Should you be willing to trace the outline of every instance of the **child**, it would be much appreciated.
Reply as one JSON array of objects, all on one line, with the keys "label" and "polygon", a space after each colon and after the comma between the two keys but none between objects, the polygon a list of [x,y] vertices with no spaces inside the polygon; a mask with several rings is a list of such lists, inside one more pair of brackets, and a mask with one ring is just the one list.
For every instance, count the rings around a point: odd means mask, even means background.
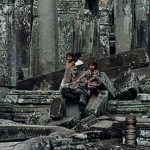
[{"label": "child", "polygon": [[70,100],[75,101],[79,99],[79,94],[77,93],[76,92],[72,87],[73,86],[74,88],[73,84],[76,79],[77,75],[78,74],[77,69],[75,65],[75,57],[73,53],[67,53],[66,56],[66,61],[67,61],[66,63],[64,76],[59,89],[60,89],[60,90],[62,94],[63,98]]},{"label": "child", "polygon": [[[88,65],[88,70],[83,73],[75,82],[78,83],[82,81],[83,82],[84,82],[87,88],[86,91],[87,89],[87,93],[90,97],[92,94],[96,94],[97,95],[98,94],[98,90],[97,86],[98,87],[100,83],[99,82],[99,72],[97,68],[97,63],[93,62],[90,62]],[[88,101],[86,100],[87,98],[87,94],[86,96],[84,91],[84,94],[82,91],[81,94],[81,98],[85,97],[84,98],[84,100],[83,99],[80,101]]]},{"label": "child", "polygon": [[66,56],[66,60],[67,62],[66,63],[64,76],[60,86],[60,90],[65,87],[68,87],[68,84],[72,82],[74,82],[72,81],[76,79],[74,79],[76,75],[75,74],[74,70],[76,70],[75,63],[75,58],[73,53],[67,53]]}]

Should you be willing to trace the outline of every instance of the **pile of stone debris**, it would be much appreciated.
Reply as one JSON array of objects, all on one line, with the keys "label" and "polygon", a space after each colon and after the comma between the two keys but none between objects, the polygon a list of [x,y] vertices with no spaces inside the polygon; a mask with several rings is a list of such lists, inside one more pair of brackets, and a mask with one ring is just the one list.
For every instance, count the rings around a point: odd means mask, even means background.
[{"label": "pile of stone debris", "polygon": [[[91,97],[86,107],[78,103],[63,99],[60,92],[56,90],[13,90],[6,95],[6,97],[2,98],[0,102],[0,150],[76,150],[92,150],[96,149],[103,150],[123,149],[136,150],[149,149],[150,143],[150,113],[149,109],[150,105],[150,79],[149,68],[147,65],[147,58],[136,52],[136,58],[132,52],[132,55],[124,54],[113,56],[101,61],[106,65],[101,67],[108,67],[106,68],[100,68],[101,72],[101,83],[99,95]],[[115,74],[115,70],[120,68],[126,70],[124,71],[120,70],[119,74]],[[121,64],[119,67],[112,66],[112,64]],[[50,82],[53,86],[55,80]],[[141,62],[135,64],[136,60]]]}]

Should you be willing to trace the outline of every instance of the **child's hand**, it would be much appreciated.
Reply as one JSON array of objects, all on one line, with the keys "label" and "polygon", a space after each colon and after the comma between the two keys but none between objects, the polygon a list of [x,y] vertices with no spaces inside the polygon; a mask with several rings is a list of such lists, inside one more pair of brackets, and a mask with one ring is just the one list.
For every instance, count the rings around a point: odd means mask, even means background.
[{"label": "child's hand", "polygon": [[77,85],[80,81],[81,80],[76,80],[75,82]]}]

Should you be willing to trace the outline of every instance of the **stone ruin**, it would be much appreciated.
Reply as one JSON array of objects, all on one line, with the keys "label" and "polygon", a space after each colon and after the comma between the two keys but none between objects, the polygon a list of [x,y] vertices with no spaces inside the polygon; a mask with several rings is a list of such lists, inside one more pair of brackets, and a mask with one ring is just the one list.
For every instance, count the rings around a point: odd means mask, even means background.
[{"label": "stone ruin", "polygon": [[[148,150],[150,145],[150,115],[149,111],[150,103],[149,43],[149,1],[113,0],[101,0],[97,1],[83,0],[58,0],[57,5],[55,0],[40,1],[34,0],[2,0],[0,3],[0,57],[0,119],[0,150],[66,150],[70,149],[89,150],[98,149],[102,150],[121,149],[131,149]],[[99,96],[90,99],[86,107],[78,103],[63,99],[58,88],[62,79],[64,71],[64,57],[67,51],[81,51],[84,55],[83,59],[84,63],[83,69],[87,65],[88,61],[93,59],[98,63],[101,77],[101,83]]]}]

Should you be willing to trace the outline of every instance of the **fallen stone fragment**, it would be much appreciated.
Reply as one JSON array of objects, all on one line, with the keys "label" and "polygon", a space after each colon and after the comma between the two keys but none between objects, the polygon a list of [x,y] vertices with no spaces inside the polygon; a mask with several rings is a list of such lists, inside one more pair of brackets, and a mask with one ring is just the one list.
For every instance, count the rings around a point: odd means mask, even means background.
[{"label": "fallen stone fragment", "polygon": [[96,114],[94,115],[99,116],[106,113],[107,108],[108,96],[108,91],[104,90],[106,91],[100,91],[99,95],[97,96],[95,96],[91,97],[85,109],[85,113],[87,116],[92,114]]},{"label": "fallen stone fragment", "polygon": [[136,75],[134,74],[136,73],[131,73],[129,74],[128,74],[124,76],[121,77],[115,81],[116,95],[116,97],[120,99],[124,99],[128,100],[135,99],[137,95],[139,92],[139,88],[140,84],[138,79]]},{"label": "fallen stone fragment", "polygon": [[115,97],[115,89],[114,84],[109,78],[105,72],[100,72],[99,79],[100,77],[100,84],[101,82],[100,86],[100,90],[108,90],[110,96],[113,98]]},{"label": "fallen stone fragment", "polygon": [[63,118],[62,119],[57,121],[53,121],[47,124],[49,126],[60,126],[65,127],[69,129],[70,129],[74,126],[75,126],[76,121],[74,117],[70,117],[66,118],[67,117]]},{"label": "fallen stone fragment", "polygon": [[64,103],[65,103],[63,99],[58,97],[55,97],[55,99],[54,97],[50,106],[50,116],[55,120],[62,119],[60,118],[64,117],[65,111],[65,107],[64,109],[65,105]]},{"label": "fallen stone fragment", "polygon": [[142,92],[145,93],[150,94],[150,79],[144,81],[144,79],[142,83],[141,81],[141,86],[140,87]]},{"label": "fallen stone fragment", "polygon": [[98,122],[98,120],[94,114],[91,114],[91,115],[85,118],[84,118],[77,123],[77,125],[72,129],[79,130],[84,129],[88,129],[89,127],[97,122]]},{"label": "fallen stone fragment", "polygon": [[111,121],[103,120],[105,121],[100,121],[90,126],[91,127],[94,129],[94,128],[97,129],[108,129],[112,128],[113,122]]}]

